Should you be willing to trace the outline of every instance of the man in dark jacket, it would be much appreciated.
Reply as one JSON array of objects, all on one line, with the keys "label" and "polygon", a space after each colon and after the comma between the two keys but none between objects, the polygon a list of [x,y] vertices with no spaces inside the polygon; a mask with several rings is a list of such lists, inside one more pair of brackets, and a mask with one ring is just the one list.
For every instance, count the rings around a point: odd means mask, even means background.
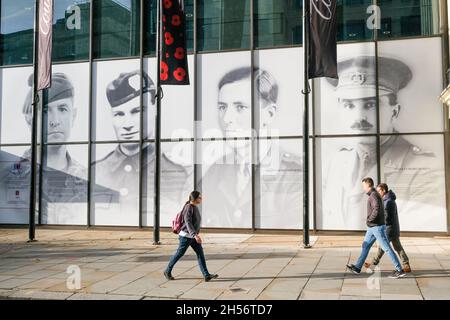
[{"label": "man in dark jacket", "polygon": [[[386,234],[388,239],[392,244],[394,249],[402,259],[403,271],[407,272],[411,272],[411,270],[408,257],[400,241],[400,230],[398,214],[396,202],[396,197],[395,193],[391,190],[389,190],[388,185],[384,183],[382,183],[377,186],[377,191],[382,198],[384,203],[385,214],[386,222]],[[377,256],[373,258],[372,265],[378,265],[384,253],[381,247],[378,250]],[[370,263],[365,263],[366,268],[370,268]]]},{"label": "man in dark jacket", "polygon": [[375,241],[378,241],[380,246],[390,257],[396,269],[389,277],[392,278],[399,278],[405,276],[405,272],[403,271],[399,260],[390,246],[389,242],[386,235],[386,228],[383,203],[381,198],[374,187],[374,183],[372,178],[366,178],[362,180],[363,188],[366,193],[369,197],[367,204],[367,218],[366,223],[368,227],[362,246],[362,251],[356,265],[352,264],[347,265],[347,268],[355,274],[359,274],[371,248]]}]

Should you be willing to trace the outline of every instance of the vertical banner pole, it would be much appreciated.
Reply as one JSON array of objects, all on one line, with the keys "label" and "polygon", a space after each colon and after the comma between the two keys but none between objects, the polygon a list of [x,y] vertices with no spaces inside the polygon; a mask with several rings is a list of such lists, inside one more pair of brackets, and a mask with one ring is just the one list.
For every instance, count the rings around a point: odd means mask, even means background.
[{"label": "vertical banner pole", "polygon": [[154,191],[154,216],[153,239],[153,244],[156,245],[160,244],[160,175],[161,145],[161,83],[160,79],[161,47],[161,0],[158,0],[157,5],[157,44],[156,48],[157,60],[157,79],[156,106],[155,129],[155,168]]},{"label": "vertical banner pole", "polygon": [[303,13],[304,17],[303,22],[303,39],[304,61],[304,82],[302,94],[304,95],[303,129],[303,246],[306,248],[310,248],[309,235],[309,98],[310,90],[308,78],[310,73],[308,71],[309,65],[308,61],[309,57],[309,40],[310,18],[310,11],[309,0],[303,0]]},{"label": "vertical banner pole", "polygon": [[32,115],[31,145],[31,156],[30,185],[29,230],[29,238],[28,242],[35,242],[35,222],[36,200],[36,168],[37,156],[36,152],[37,144],[37,126],[38,106],[39,100],[37,87],[38,83],[38,52],[39,30],[39,0],[35,0],[35,11],[34,34],[34,47],[33,70],[33,82]]}]

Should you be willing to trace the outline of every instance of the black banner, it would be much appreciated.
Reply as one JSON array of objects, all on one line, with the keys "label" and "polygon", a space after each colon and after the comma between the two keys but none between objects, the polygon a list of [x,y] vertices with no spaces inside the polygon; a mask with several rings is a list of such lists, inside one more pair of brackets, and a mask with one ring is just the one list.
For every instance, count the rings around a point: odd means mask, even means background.
[{"label": "black banner", "polygon": [[38,79],[37,90],[48,89],[51,85],[52,63],[52,36],[53,14],[53,0],[39,0],[39,30],[38,53]]},{"label": "black banner", "polygon": [[337,71],[337,53],[336,40],[337,18],[336,16],[337,0],[310,0],[310,8],[309,53],[309,62],[308,77],[309,79],[321,77],[338,78]]},{"label": "black banner", "polygon": [[182,0],[161,0],[161,18],[162,22],[161,31],[160,76],[160,81],[161,85],[189,85],[188,63],[187,59],[186,36],[186,27],[184,1]]}]

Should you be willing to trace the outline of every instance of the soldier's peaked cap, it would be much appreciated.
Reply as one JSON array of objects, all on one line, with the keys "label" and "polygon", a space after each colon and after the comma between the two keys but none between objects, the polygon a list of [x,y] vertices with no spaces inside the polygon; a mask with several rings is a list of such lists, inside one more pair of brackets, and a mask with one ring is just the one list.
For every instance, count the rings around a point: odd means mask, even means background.
[{"label": "soldier's peaked cap", "polygon": [[[125,103],[139,96],[141,91],[140,74],[140,70],[136,70],[131,72],[125,73],[121,73],[118,78],[112,81],[107,87],[106,92],[107,98],[111,106],[112,107],[116,107]],[[145,93],[156,90],[154,83],[144,71],[143,75],[143,79],[142,92]]]},{"label": "soldier's peaked cap", "polygon": [[[74,88],[71,82],[68,78],[64,73],[53,73],[52,76],[51,87],[47,91],[47,98],[49,103],[63,99],[68,98],[72,98],[74,95]],[[25,114],[31,113],[32,95],[32,87],[27,96],[25,100],[22,112]],[[33,86],[33,75],[32,73],[28,79],[28,85],[31,87]]]},{"label": "soldier's peaked cap", "polygon": [[[333,79],[327,78],[328,82],[335,86],[337,95],[341,98],[355,99],[375,96],[376,80],[376,61],[374,56],[360,56],[351,58],[338,62],[338,79]],[[408,85],[412,78],[412,74],[411,70],[406,64],[399,60],[393,58],[383,57],[378,57],[378,82],[380,94],[396,93]]]}]

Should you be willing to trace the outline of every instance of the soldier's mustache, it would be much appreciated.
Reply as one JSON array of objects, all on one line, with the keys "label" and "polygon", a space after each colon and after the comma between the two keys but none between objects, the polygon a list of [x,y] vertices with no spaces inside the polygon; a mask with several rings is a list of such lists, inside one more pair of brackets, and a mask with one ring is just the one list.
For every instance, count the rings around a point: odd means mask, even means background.
[{"label": "soldier's mustache", "polygon": [[351,129],[358,130],[368,130],[373,128],[373,125],[367,121],[365,120],[360,120],[362,121],[355,122],[351,125]]}]

